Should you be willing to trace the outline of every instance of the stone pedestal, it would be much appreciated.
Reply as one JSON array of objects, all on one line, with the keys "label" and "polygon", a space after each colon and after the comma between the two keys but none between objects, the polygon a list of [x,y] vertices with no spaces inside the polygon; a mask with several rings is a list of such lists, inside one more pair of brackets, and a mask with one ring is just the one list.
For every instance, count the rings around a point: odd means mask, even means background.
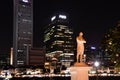
[{"label": "stone pedestal", "polygon": [[82,62],[80,63],[75,63],[74,66],[73,65],[70,69],[71,75],[71,80],[89,80],[88,73],[88,71],[93,67],[90,67],[84,63]]}]

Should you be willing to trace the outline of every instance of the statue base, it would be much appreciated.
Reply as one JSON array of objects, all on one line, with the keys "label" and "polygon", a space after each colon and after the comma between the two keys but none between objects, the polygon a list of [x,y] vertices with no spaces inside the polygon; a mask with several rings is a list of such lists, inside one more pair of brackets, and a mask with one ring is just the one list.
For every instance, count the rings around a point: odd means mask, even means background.
[{"label": "statue base", "polygon": [[88,65],[83,62],[76,62],[74,65],[74,67],[88,67]]},{"label": "statue base", "polygon": [[89,66],[83,62],[78,63],[77,61],[74,65],[75,66],[70,67],[71,76],[71,80],[89,80],[88,73],[88,72],[92,67]]}]

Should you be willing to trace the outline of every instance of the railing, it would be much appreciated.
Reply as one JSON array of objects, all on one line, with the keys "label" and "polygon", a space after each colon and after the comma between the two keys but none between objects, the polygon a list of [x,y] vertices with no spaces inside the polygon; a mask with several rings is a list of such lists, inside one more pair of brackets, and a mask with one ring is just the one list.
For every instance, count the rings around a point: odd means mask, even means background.
[{"label": "railing", "polygon": [[[120,76],[98,76],[98,80],[120,80]],[[96,76],[89,76],[89,80],[96,80]]]},{"label": "railing", "polygon": [[[71,80],[71,79],[70,75],[69,77],[31,77],[17,78],[12,78],[8,80]],[[120,80],[120,76],[98,76],[98,80]],[[96,76],[89,76],[89,80],[96,80]],[[1,78],[0,80],[2,80]],[[4,79],[3,78],[3,80],[4,80]]]},{"label": "railing", "polygon": [[[71,80],[71,76],[69,75],[40,75],[42,76],[38,75],[32,75],[34,76],[30,75],[26,75],[28,76],[14,77],[8,80]],[[105,75],[101,75],[100,73],[97,77],[94,73],[94,75],[89,75],[89,80],[97,80],[95,79],[100,80],[120,80],[120,75],[115,74],[109,75],[111,74]],[[0,78],[0,80],[6,80],[4,78]]]}]

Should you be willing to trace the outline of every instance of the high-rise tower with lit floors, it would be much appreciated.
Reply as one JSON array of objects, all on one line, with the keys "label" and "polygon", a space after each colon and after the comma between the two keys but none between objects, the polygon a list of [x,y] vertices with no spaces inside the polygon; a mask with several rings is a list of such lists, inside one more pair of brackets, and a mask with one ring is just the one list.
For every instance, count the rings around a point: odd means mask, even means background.
[{"label": "high-rise tower with lit floors", "polygon": [[20,66],[27,65],[29,64],[28,60],[29,62],[29,50],[32,45],[33,29],[33,1],[31,0],[14,0],[14,24],[13,39],[13,65],[16,66]]},{"label": "high-rise tower with lit floors", "polygon": [[69,25],[69,23],[68,14],[64,13],[56,13],[56,14],[52,16],[51,21],[51,23],[47,26],[46,26],[44,34],[45,34],[44,37],[44,42],[46,46],[46,56],[52,58],[54,57],[58,59],[58,61],[59,61],[63,64],[61,65],[66,65],[64,66],[69,67],[74,61],[74,50],[73,35],[73,30]]}]

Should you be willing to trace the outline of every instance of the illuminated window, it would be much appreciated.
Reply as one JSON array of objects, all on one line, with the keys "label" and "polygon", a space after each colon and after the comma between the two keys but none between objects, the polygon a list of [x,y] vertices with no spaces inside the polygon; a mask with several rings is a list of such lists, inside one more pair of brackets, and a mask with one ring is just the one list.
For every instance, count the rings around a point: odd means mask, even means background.
[{"label": "illuminated window", "polygon": [[66,15],[59,15],[59,18],[66,19],[67,18]]},{"label": "illuminated window", "polygon": [[26,3],[29,1],[27,0],[21,0]]},{"label": "illuminated window", "polygon": [[55,26],[52,26],[52,28],[55,28]]},{"label": "illuminated window", "polygon": [[62,31],[62,29],[57,29],[58,31]]},{"label": "illuminated window", "polygon": [[31,20],[26,19],[22,19],[23,22],[31,22]]},{"label": "illuminated window", "polygon": [[19,50],[21,49],[17,50],[19,52],[23,52],[23,50]]},{"label": "illuminated window", "polygon": [[55,20],[56,18],[56,16],[53,16],[51,19],[51,21]]}]

